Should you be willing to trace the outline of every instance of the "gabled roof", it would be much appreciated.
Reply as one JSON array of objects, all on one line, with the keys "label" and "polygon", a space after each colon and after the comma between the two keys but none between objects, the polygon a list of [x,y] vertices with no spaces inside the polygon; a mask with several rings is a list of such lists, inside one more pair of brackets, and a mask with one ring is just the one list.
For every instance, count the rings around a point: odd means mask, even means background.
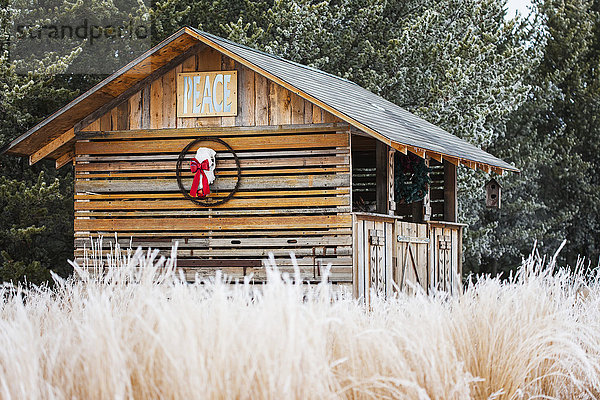
[{"label": "gabled roof", "polygon": [[489,171],[490,167],[499,173],[503,170],[519,171],[515,167],[386,100],[352,82],[334,75],[247,47],[193,28],[184,28],[127,65],[9,144],[5,152],[22,155],[31,155],[31,150],[27,152],[22,144],[29,142],[29,149],[42,146],[67,130],[101,105],[116,97],[137,81],[148,78],[151,72],[166,65],[171,59],[199,43],[212,47],[258,73],[268,78],[335,115],[360,130],[404,152],[411,151],[423,156],[427,153],[436,158],[443,157],[456,164],[460,162],[474,168],[478,167]]}]

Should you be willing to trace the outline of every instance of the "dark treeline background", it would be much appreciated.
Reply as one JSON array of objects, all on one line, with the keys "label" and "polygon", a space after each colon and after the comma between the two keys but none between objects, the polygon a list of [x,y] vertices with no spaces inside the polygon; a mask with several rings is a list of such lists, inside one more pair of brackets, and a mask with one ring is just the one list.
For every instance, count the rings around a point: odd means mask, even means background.
[{"label": "dark treeline background", "polygon": [[[151,25],[154,45],[186,24],[349,79],[457,135],[518,166],[523,172],[497,178],[504,185],[502,211],[485,209],[483,186],[489,175],[461,168],[460,177],[460,220],[470,225],[465,234],[465,271],[477,273],[510,271],[531,251],[535,240],[543,253],[551,253],[567,238],[561,261],[573,266],[580,254],[596,265],[600,251],[598,232],[600,205],[600,133],[599,118],[600,14],[597,0],[533,1],[531,16],[508,16],[504,0],[263,0],[259,1],[221,0],[159,0],[135,12],[146,17]],[[26,160],[0,155],[0,279],[39,282],[50,278],[50,269],[64,276],[70,273],[66,260],[71,256],[73,239],[72,171],[68,166],[56,172],[52,163],[42,162],[30,167]],[[69,58],[49,59],[26,75],[16,73],[10,54],[12,20],[18,4],[0,0],[0,146],[4,145],[103,78],[103,76],[68,74]],[[103,10],[108,16],[117,2],[87,0],[76,4],[82,8]]]}]

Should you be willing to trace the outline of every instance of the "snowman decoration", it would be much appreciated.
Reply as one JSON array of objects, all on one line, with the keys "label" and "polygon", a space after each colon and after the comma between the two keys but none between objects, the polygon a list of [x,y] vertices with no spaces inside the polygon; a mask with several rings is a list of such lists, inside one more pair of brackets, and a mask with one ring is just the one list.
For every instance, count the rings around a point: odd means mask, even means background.
[{"label": "snowman decoration", "polygon": [[191,171],[194,175],[192,186],[190,192],[190,196],[195,197],[206,197],[210,193],[210,189],[209,185],[213,183],[215,179],[214,171],[215,167],[215,159],[216,153],[213,149],[205,147],[200,147],[197,151],[194,158],[191,161],[190,167]]}]

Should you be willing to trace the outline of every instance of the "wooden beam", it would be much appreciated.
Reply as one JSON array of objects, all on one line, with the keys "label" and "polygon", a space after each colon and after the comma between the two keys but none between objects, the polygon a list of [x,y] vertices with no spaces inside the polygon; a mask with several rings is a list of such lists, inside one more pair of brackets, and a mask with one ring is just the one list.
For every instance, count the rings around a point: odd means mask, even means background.
[{"label": "wooden beam", "polygon": [[447,161],[444,161],[444,220],[448,222],[457,222],[457,173],[457,166]]},{"label": "wooden beam", "polygon": [[401,143],[392,142],[391,145],[394,149],[406,155],[407,153],[407,146],[400,144]]},{"label": "wooden beam", "polygon": [[[431,202],[431,185],[427,184],[429,185],[426,185],[425,196],[422,201],[423,205],[423,221],[427,221],[431,220],[432,211]],[[428,167],[430,166],[430,161],[427,157],[424,160],[425,165]]]},{"label": "wooden beam", "polygon": [[427,156],[428,156],[437,161],[441,163],[443,162],[443,159],[441,154],[436,152],[428,151],[426,151]]},{"label": "wooden beam", "polygon": [[407,146],[408,151],[409,151],[412,153],[417,155],[422,158],[425,158],[426,154],[426,150],[419,148],[411,146]]},{"label": "wooden beam", "polygon": [[[178,128],[121,130],[107,132],[99,131],[83,131],[77,132],[76,137],[80,140],[91,139],[89,140],[100,139],[105,140],[112,139],[116,140],[125,139],[154,139],[180,137],[187,137],[194,138],[201,134],[203,136],[218,136],[234,134],[238,135],[270,135],[293,134],[315,133],[338,132],[347,132],[349,125],[346,123],[321,123],[317,124],[280,125],[262,126],[248,126],[210,127]],[[370,140],[373,137],[368,136]]]},{"label": "wooden beam", "polygon": [[174,68],[200,49],[205,46],[203,43],[198,43],[176,57],[164,65],[154,71],[144,78],[128,88],[123,92],[84,118],[75,125],[75,129],[79,131],[82,130],[95,120],[102,116],[107,112],[118,106],[129,99],[129,97],[165,73]]},{"label": "wooden beam", "polygon": [[272,217],[268,216],[250,217],[219,217],[207,218],[203,217],[187,218],[138,218],[82,219],[76,218],[74,222],[74,231],[106,231],[115,232],[119,231],[136,232],[144,231],[148,232],[159,231],[198,231],[199,225],[205,230],[242,230],[246,231],[280,229],[285,226],[294,229],[319,229],[342,228],[352,228],[352,217],[349,213],[340,215],[322,215],[317,218],[313,216],[278,216]]},{"label": "wooden beam", "polygon": [[387,180],[388,186],[388,213],[391,215],[395,215],[396,205],[395,198],[394,175],[394,171],[395,149],[390,147],[388,149],[388,163],[387,168],[388,176]]},{"label": "wooden beam", "polygon": [[491,167],[489,165],[481,163],[477,163],[477,167],[481,170],[487,173],[489,173],[491,171]]},{"label": "wooden beam", "polygon": [[74,156],[74,152],[75,151],[71,150],[70,151],[61,156],[56,160],[55,165],[56,169],[58,169],[67,164],[73,161]]},{"label": "wooden beam", "polygon": [[29,157],[29,164],[32,165],[36,163],[49,155],[67,143],[75,138],[74,127],[65,132],[57,138],[50,142],[34,153]]},{"label": "wooden beam", "polygon": [[472,169],[476,170],[477,168],[476,163],[472,161],[463,159],[461,159],[460,162],[461,164],[466,166]]},{"label": "wooden beam", "polygon": [[[323,188],[336,188],[348,185],[350,181],[350,173],[339,173],[337,174],[305,174],[301,175],[243,176],[239,184],[239,190],[243,191],[262,190],[266,188],[288,190]],[[146,192],[146,198],[152,198],[151,193],[160,190],[166,192],[179,192],[177,179],[169,178],[149,179],[145,178],[113,179],[108,178],[87,180],[77,179],[75,183],[76,192],[83,193],[87,192],[94,193],[139,193]],[[231,176],[218,177],[211,187],[216,192],[231,191],[236,185],[237,177]]]},{"label": "wooden beam", "polygon": [[388,146],[378,140],[376,143],[376,212],[383,214],[388,214],[389,196],[388,189],[389,191],[388,178]]},{"label": "wooden beam", "polygon": [[[227,138],[227,143],[236,150],[255,150],[264,151],[268,149],[287,149],[300,148],[309,149],[335,147],[348,147],[350,134],[339,134],[333,133],[312,133],[291,138],[287,136],[269,136],[237,137]],[[125,154],[172,153],[178,154],[184,146],[190,143],[190,139],[184,139],[162,140],[158,139],[152,140],[127,141],[117,140],[87,142],[77,141],[76,146],[79,155]],[[217,143],[210,147],[217,151],[221,151],[226,149],[224,145]]]},{"label": "wooden beam", "polygon": [[498,167],[492,167],[492,171],[499,175],[502,175],[503,173],[503,169]]},{"label": "wooden beam", "polygon": [[445,160],[456,166],[458,166],[460,163],[460,158],[453,157],[444,155],[443,158]]}]

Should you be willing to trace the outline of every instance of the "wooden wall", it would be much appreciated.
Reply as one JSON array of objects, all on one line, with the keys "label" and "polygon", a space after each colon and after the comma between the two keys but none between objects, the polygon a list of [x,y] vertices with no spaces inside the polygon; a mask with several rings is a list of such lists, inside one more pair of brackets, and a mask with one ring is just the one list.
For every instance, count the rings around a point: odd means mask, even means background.
[{"label": "wooden wall", "polygon": [[[205,48],[151,83],[125,101],[82,129],[84,131],[102,131],[136,129],[185,128],[194,127],[261,126],[272,125],[305,124],[341,122],[337,117],[273,82],[234,61],[211,48]],[[176,74],[182,72],[205,71],[216,71],[219,70],[238,70],[238,115],[233,117],[176,118]]]},{"label": "wooden wall", "polygon": [[[430,158],[429,161],[429,167],[431,170],[430,176],[431,180],[429,193],[431,209],[431,220],[436,221],[446,221],[444,212],[445,208],[445,199],[444,186],[445,182],[444,167],[442,163]],[[448,222],[454,222],[453,220]]]},{"label": "wooden wall", "polygon": [[360,212],[376,212],[376,180],[377,176],[376,159],[376,139],[357,135],[353,135],[352,140],[352,185],[353,211]]},{"label": "wooden wall", "polygon": [[[352,282],[352,231],[350,180],[350,129],[330,114],[212,50],[205,49],[162,76],[79,132],[75,149],[75,232],[76,257],[81,260],[91,237],[102,233],[106,247],[116,231],[124,246],[133,238],[133,246],[160,248],[166,255],[174,242],[179,241],[179,264],[189,276],[214,274],[216,267],[237,278],[251,274],[260,281],[266,277],[261,262],[271,251],[281,266],[290,271],[289,251],[295,252],[304,279],[319,281],[325,264],[332,263],[331,280],[337,282]],[[177,186],[175,167],[177,157],[183,147],[198,136],[217,136],[230,144],[240,158],[242,174],[239,190],[230,202],[211,208],[201,207],[184,198]],[[237,117],[179,118],[175,116],[175,77],[177,72],[221,70],[238,69],[238,113]],[[231,155],[213,144],[208,144],[218,151],[215,188],[232,187],[235,171]],[[193,175],[187,172],[184,181],[188,189]]]}]

